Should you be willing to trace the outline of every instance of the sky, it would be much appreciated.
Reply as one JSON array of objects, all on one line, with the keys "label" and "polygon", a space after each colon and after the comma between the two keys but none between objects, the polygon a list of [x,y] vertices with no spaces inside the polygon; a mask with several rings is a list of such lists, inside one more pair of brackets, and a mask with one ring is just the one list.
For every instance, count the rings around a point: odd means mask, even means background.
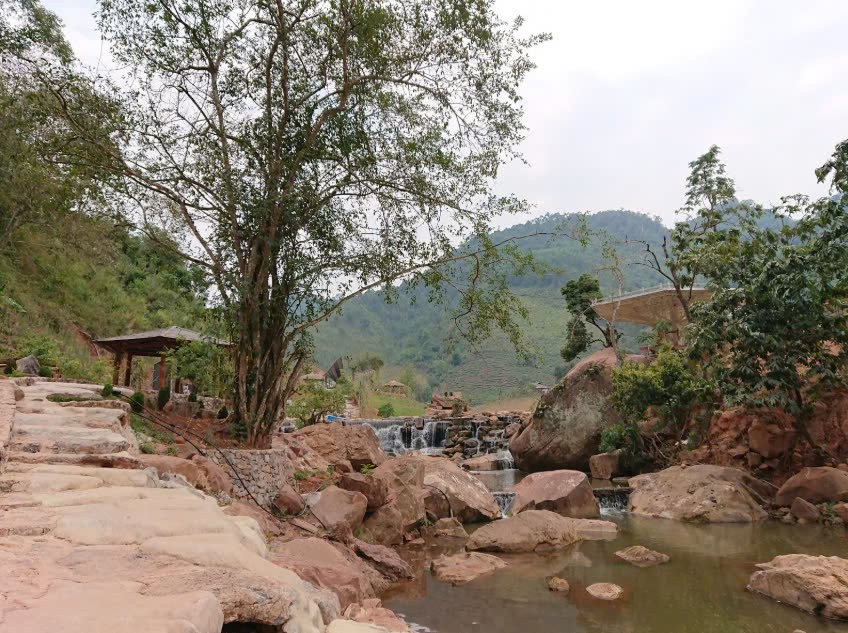
[{"label": "sky", "polygon": [[[826,189],[816,184],[814,171],[848,134],[848,0],[739,0],[706,2],[643,0],[607,0],[600,2],[561,0],[496,0],[497,11],[506,20],[523,15],[526,33],[549,32],[553,38],[531,52],[537,66],[522,88],[528,133],[521,149],[529,165],[515,163],[504,166],[495,185],[498,193],[514,193],[534,205],[530,216],[550,212],[579,212],[623,208],[658,216],[669,225],[683,201],[687,164],[714,144],[721,146],[729,174],[735,178],[739,197],[769,204],[790,193],[824,194]],[[93,17],[96,0],[43,0],[65,23],[67,37],[84,64],[109,66],[108,46],[101,42]],[[500,220],[502,227],[527,218],[513,217]]]}]

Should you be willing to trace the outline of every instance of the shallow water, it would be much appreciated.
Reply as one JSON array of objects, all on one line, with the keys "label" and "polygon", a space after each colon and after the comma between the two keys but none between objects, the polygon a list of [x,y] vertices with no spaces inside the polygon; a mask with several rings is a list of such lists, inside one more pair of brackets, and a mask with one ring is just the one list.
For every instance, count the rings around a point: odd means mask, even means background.
[{"label": "shallow water", "polygon": [[[620,524],[619,537],[610,541],[584,541],[554,553],[502,556],[511,564],[505,569],[457,588],[434,580],[429,574],[413,585],[397,588],[394,595],[384,601],[385,605],[422,629],[443,633],[556,633],[791,633],[797,628],[809,633],[848,633],[848,624],[826,620],[744,590],[755,563],[768,561],[778,554],[796,553],[848,556],[848,541],[845,530],[815,526],[790,526],[774,523],[759,525],[693,525],[669,520],[642,518],[624,514],[608,518]],[[637,543],[670,555],[670,563],[649,568],[638,568],[616,558],[613,552]],[[613,603],[594,600],[585,592],[585,587],[596,582],[615,582],[626,590],[625,598]],[[555,574],[569,581],[572,590],[565,596],[547,591],[547,580]]]}]

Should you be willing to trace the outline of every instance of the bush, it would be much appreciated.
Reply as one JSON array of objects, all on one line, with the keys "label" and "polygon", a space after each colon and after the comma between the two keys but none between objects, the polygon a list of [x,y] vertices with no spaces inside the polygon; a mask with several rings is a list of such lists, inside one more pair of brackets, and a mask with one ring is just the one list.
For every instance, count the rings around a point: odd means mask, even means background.
[{"label": "bush", "polygon": [[47,378],[52,378],[53,374],[52,370],[50,368],[46,367],[40,367],[39,370],[39,376]]},{"label": "bush", "polygon": [[111,382],[105,382],[103,387],[100,393],[104,397],[109,397],[113,395],[113,386]]},{"label": "bush", "polygon": [[197,396],[195,391],[191,391],[189,394],[188,398],[188,402],[197,402]]},{"label": "bush", "polygon": [[390,403],[386,403],[378,408],[378,415],[383,418],[392,417],[394,414],[394,406]]},{"label": "bush", "polygon": [[162,411],[170,399],[170,386],[165,386],[160,388],[157,395],[157,408]]},{"label": "bush", "polygon": [[139,413],[144,410],[145,405],[145,401],[144,394],[140,391],[136,391],[129,399],[130,405],[133,412]]},{"label": "bush", "polygon": [[142,442],[139,447],[141,452],[145,454],[155,454],[155,449],[154,445],[150,442]]},{"label": "bush", "polygon": [[222,406],[217,413],[217,419],[226,419],[229,415],[228,408],[227,410],[226,406]]}]

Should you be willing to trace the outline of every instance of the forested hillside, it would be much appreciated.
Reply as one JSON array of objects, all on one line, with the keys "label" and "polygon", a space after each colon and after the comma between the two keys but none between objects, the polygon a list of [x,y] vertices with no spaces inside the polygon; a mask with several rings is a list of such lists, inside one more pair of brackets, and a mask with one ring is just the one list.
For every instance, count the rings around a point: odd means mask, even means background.
[{"label": "forested hillside", "polygon": [[[473,348],[459,339],[453,346],[449,340],[454,326],[445,306],[429,304],[422,290],[402,295],[397,303],[387,304],[381,294],[372,292],[348,302],[343,313],[318,328],[316,357],[320,365],[327,366],[340,355],[355,359],[365,354],[380,355],[390,367],[412,366],[427,378],[434,389],[462,391],[474,404],[526,393],[538,382],[549,384],[565,369],[558,353],[563,344],[565,327],[568,319],[560,291],[565,282],[587,272],[593,272],[607,265],[595,238],[585,247],[571,238],[540,235],[519,241],[521,248],[532,251],[535,257],[553,269],[543,276],[531,275],[511,279],[510,284],[528,308],[529,315],[522,328],[531,349],[531,356],[526,362],[519,358],[505,336],[497,335]],[[606,233],[619,240],[647,240],[654,244],[661,242],[666,230],[658,220],[635,212],[617,210],[598,213],[587,217],[588,228],[597,233]],[[647,268],[633,263],[641,260],[640,245],[632,244],[619,247],[625,278],[624,291],[655,285],[661,280]],[[549,214],[494,234],[493,241],[538,233],[552,233],[568,218],[563,214]],[[623,326],[625,346],[635,347],[638,328]],[[599,275],[604,293],[612,293],[615,288],[611,274],[602,271]]]}]

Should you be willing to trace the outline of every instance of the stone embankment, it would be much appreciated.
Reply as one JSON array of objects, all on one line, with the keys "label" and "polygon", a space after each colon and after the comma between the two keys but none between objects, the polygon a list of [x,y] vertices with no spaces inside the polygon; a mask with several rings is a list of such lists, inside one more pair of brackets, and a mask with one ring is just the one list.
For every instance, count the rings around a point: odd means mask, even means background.
[{"label": "stone embankment", "polygon": [[[388,630],[340,618],[342,590],[308,582],[291,569],[276,563],[274,558],[285,559],[284,553],[271,554],[257,520],[248,516],[230,516],[216,502],[178,475],[160,476],[156,468],[146,468],[138,455],[128,413],[121,405],[49,402],[47,396],[55,392],[97,400],[95,385],[44,382],[18,387],[8,381],[0,381],[0,622],[0,633],[94,633],[130,630],[136,633],[165,632],[218,633],[226,622],[262,625],[264,630],[311,633]],[[378,605],[371,585],[349,595],[345,603],[364,594],[368,609],[354,604],[347,608],[359,619],[381,616],[399,631],[406,627]],[[358,565],[373,576],[383,578],[364,558],[379,560],[383,553],[369,551],[360,556],[342,547],[351,566]],[[326,577],[328,563],[313,559],[310,571],[316,579]],[[295,540],[289,550],[302,551]]]}]

